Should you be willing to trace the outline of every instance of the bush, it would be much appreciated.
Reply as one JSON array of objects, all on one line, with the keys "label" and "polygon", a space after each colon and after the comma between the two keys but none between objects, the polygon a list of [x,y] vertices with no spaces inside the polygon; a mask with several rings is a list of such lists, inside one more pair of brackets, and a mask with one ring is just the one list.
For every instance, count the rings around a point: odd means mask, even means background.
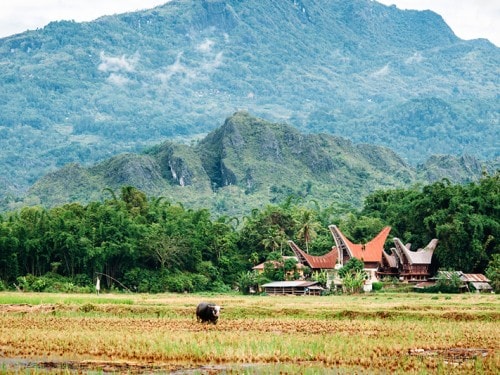
[{"label": "bush", "polygon": [[167,276],[164,280],[166,288],[169,292],[175,292],[180,293],[193,291],[193,286],[192,281],[186,274],[178,273],[178,274]]},{"label": "bush", "polygon": [[193,287],[193,291],[197,292],[201,291],[205,291],[209,290],[213,287],[213,283],[211,283],[208,277],[202,274],[193,274],[189,275],[185,275],[191,279],[191,284]]},{"label": "bush", "polygon": [[488,265],[485,272],[487,277],[491,280],[491,285],[496,293],[500,293],[500,254],[493,254],[492,258]]},{"label": "bush", "polygon": [[129,271],[125,273],[123,278],[123,282],[130,290],[141,293],[156,293],[166,291],[161,286],[160,277],[156,272],[145,269],[138,268],[134,268]]},{"label": "bush", "polygon": [[238,288],[240,293],[247,295],[252,293],[253,290],[254,294],[258,289],[258,285],[257,276],[254,272],[248,271],[246,272],[242,272],[239,276],[237,283]]},{"label": "bush", "polygon": [[93,281],[88,275],[84,274],[78,274],[74,276],[72,280],[75,285],[81,287],[93,287],[94,285]]},{"label": "bush", "polygon": [[383,283],[381,282],[373,282],[372,285],[372,290],[374,291],[378,291],[382,290],[383,286]]},{"label": "bush", "polygon": [[23,276],[17,278],[18,286],[21,290],[29,292],[46,292],[75,293],[88,293],[92,291],[92,287],[86,286],[78,286],[74,284],[72,279],[51,272],[39,277],[30,274]]}]

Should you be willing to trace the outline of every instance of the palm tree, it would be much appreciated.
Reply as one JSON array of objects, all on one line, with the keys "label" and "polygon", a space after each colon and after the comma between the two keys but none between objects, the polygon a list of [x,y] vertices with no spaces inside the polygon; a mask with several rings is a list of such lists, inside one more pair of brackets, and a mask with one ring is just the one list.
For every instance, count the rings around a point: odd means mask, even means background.
[{"label": "palm tree", "polygon": [[279,247],[280,253],[283,257],[283,245],[285,242],[286,238],[284,230],[282,228],[270,227],[265,238],[263,238],[261,242],[265,249],[270,249],[274,253]]},{"label": "palm tree", "polygon": [[296,219],[298,227],[298,232],[297,234],[298,238],[302,238],[304,240],[306,247],[306,252],[309,252],[308,246],[309,242],[317,237],[317,232],[320,228],[320,224],[315,218],[314,212],[308,209],[302,208],[304,209],[299,210]]}]

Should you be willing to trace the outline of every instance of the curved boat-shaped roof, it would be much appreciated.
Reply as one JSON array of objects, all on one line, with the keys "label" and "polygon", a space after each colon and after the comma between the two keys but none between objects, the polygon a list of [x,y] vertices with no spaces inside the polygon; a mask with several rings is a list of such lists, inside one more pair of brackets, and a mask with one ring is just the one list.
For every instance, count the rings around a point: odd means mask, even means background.
[{"label": "curved boat-shaped roof", "polygon": [[397,268],[397,260],[395,255],[393,253],[392,255],[387,253],[386,251],[382,251],[382,256],[383,258],[386,262],[389,267],[393,268]]},{"label": "curved boat-shaped roof", "polygon": [[[345,235],[334,225],[330,225],[329,228],[334,238],[337,247],[341,248],[346,247],[350,256],[364,261],[365,262],[380,262],[382,259],[382,254],[385,242],[391,229],[389,226],[383,228],[379,234],[366,244],[355,244],[345,237]],[[342,243],[338,243],[339,239]]]},{"label": "curved boat-shaped roof", "polygon": [[402,252],[410,264],[430,264],[432,259],[433,253],[437,245],[438,241],[437,239],[432,239],[426,247],[418,249],[417,251],[411,251],[409,246],[404,245],[399,238],[394,238],[394,243],[396,246],[396,251],[399,256]]},{"label": "curved boat-shaped roof", "polygon": [[289,240],[288,243],[290,247],[297,257],[301,263],[308,265],[312,269],[334,269],[337,262],[338,256],[338,252],[336,247],[333,247],[331,251],[321,256],[315,256],[308,254],[298,247],[293,241]]}]

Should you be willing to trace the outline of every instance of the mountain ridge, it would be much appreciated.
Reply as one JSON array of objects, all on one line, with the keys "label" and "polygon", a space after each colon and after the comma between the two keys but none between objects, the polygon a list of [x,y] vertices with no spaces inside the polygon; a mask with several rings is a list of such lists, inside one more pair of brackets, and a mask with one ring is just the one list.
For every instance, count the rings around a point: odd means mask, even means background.
[{"label": "mountain ridge", "polygon": [[479,178],[486,167],[472,157],[453,158],[449,156],[434,157],[417,169],[406,164],[404,160],[391,150],[380,146],[354,143],[348,139],[326,134],[306,134],[285,123],[272,123],[240,110],[229,117],[221,126],[193,145],[176,144],[169,141],[154,146],[140,154],[127,153],[115,156],[86,168],[73,163],[43,177],[31,187],[25,199],[6,207],[12,209],[23,204],[40,204],[47,207],[74,202],[85,203],[103,199],[109,190],[117,192],[124,186],[133,186],[143,191],[149,196],[164,197],[174,202],[178,201],[191,207],[210,209],[215,214],[242,216],[252,209],[270,203],[278,203],[292,195],[306,199],[315,199],[327,205],[335,202],[360,207],[364,197],[375,190],[407,187],[430,182],[446,177],[453,182],[467,182]]},{"label": "mountain ridge", "polygon": [[41,29],[0,39],[0,149],[0,166],[4,171],[0,186],[5,195],[22,193],[40,177],[72,161],[86,166],[124,152],[139,152],[161,141],[181,137],[186,139],[207,134],[237,109],[244,109],[266,120],[287,122],[303,132],[333,134],[361,142],[390,147],[412,165],[420,164],[436,150],[454,155],[468,154],[483,160],[498,158],[498,69],[500,57],[498,48],[484,40],[464,41],[457,38],[439,15],[429,11],[404,11],[368,0],[236,1],[205,1],[177,0],[149,10],[102,17],[93,22],[79,23],[68,21],[54,22]]}]

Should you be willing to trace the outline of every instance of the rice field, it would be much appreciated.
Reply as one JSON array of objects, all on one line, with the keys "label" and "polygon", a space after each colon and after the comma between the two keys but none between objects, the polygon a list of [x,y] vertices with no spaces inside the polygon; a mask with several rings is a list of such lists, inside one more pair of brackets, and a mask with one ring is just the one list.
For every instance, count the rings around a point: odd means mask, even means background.
[{"label": "rice field", "polygon": [[[79,295],[75,294],[0,293],[0,374],[95,373],[252,374],[391,374],[498,374],[500,367],[499,343],[500,331],[500,300],[498,295],[461,294],[457,295],[403,294],[392,293],[349,296],[266,296],[163,294],[158,295],[124,294]],[[224,307],[217,325],[197,323],[195,316],[196,305],[201,301],[214,302]]]}]

